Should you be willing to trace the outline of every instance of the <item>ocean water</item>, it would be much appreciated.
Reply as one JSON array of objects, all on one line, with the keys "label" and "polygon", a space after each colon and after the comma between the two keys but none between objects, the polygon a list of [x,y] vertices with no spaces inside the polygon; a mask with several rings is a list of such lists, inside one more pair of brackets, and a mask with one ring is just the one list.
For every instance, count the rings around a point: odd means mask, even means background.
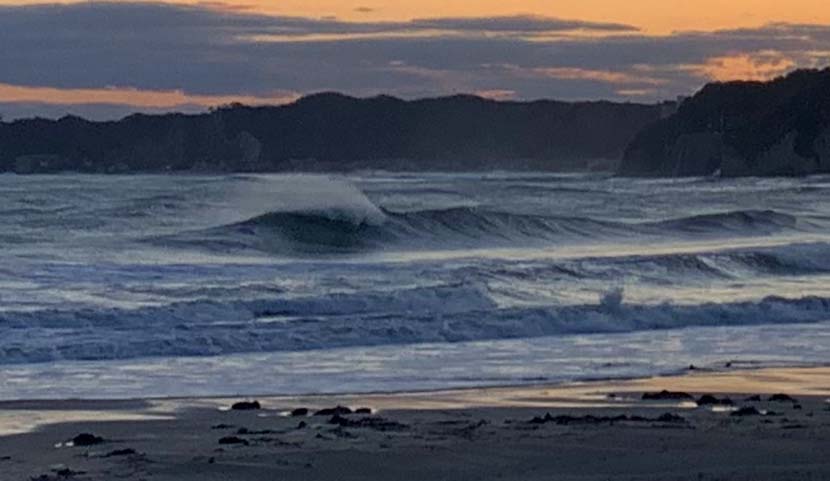
[{"label": "ocean water", "polygon": [[830,176],[795,179],[628,179],[599,175],[510,174],[393,174],[376,172],[347,176],[275,175],[191,176],[0,176],[0,399],[389,391],[640,376],[677,372],[693,364],[703,368],[830,363]]}]

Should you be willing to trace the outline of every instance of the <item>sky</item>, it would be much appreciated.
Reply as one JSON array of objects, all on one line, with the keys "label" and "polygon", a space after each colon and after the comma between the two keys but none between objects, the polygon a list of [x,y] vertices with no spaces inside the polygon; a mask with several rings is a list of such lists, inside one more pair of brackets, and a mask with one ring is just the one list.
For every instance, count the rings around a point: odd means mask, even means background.
[{"label": "sky", "polygon": [[41,3],[25,0],[0,0],[0,114],[6,119],[35,116],[58,117],[69,113],[97,119],[117,118],[132,112],[198,111],[233,102],[262,105],[290,102],[302,95],[323,91],[339,91],[358,96],[387,94],[410,98],[469,93],[505,100],[560,99],[654,102],[692,93],[709,81],[766,80],[798,68],[820,68],[830,65],[830,4],[825,0],[695,0],[584,0],[567,2],[555,0],[253,0],[230,3],[178,0],[172,3],[130,1]]}]

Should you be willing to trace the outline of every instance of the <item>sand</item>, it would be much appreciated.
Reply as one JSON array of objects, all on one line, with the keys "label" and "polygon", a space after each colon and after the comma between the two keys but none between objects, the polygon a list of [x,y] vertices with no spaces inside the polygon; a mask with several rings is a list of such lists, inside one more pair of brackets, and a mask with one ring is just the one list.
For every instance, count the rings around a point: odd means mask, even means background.
[{"label": "sand", "polygon": [[[359,480],[610,480],[830,480],[830,368],[790,368],[717,372],[692,371],[689,375],[625,381],[433,392],[343,396],[256,397],[263,409],[244,411],[227,410],[236,399],[157,399],[121,401],[21,401],[0,403],[0,480]],[[642,393],[666,390],[730,397],[736,406],[700,406],[688,399],[643,401]],[[372,414],[290,416],[290,410],[303,407],[313,411],[338,405],[372,408]],[[70,446],[66,442],[82,432],[102,437],[104,442],[88,446]],[[749,406],[765,414],[734,416],[733,409]],[[797,401],[770,402],[768,396],[783,391]],[[761,394],[762,401],[745,400],[752,394]]]}]

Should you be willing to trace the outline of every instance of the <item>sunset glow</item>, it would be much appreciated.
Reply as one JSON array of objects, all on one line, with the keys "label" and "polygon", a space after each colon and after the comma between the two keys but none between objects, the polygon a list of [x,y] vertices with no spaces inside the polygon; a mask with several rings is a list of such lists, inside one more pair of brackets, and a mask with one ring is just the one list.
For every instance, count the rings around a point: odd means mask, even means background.
[{"label": "sunset glow", "polygon": [[114,87],[99,89],[62,89],[46,87],[35,87],[0,84],[0,102],[28,102],[54,104],[123,104],[151,108],[169,108],[188,105],[208,107],[236,103],[252,105],[281,104],[296,100],[298,95],[289,93],[279,93],[272,96],[262,97],[247,95],[233,95],[219,96],[187,94],[180,90],[168,91],[144,91],[131,88]]},{"label": "sunset glow", "polygon": [[[650,102],[692,94],[708,81],[768,80],[797,68],[821,68],[830,63],[830,8],[821,0],[795,0],[785,3],[764,0],[669,2],[659,0],[556,2],[538,0],[461,2],[441,0],[357,0],[204,2],[176,0],[172,3],[148,3],[127,1],[50,4],[26,0],[0,0],[0,64],[16,66],[0,70],[0,104],[106,104],[169,110],[181,105],[208,106],[231,102],[258,104],[286,102],[304,94],[331,90],[359,96],[387,94],[410,98],[473,92],[496,99],[632,99]],[[14,117],[14,107],[4,107],[1,112]]]},{"label": "sunset glow", "polygon": [[[435,0],[316,0],[309,1],[293,0],[246,0],[225,2],[204,2],[196,0],[179,0],[175,3],[198,5],[235,12],[254,12],[282,15],[320,18],[331,17],[351,21],[397,21],[429,17],[484,17],[529,14],[594,21],[617,22],[635,25],[646,33],[663,34],[684,30],[698,30],[705,31],[722,29],[754,27],[774,22],[795,23],[830,23],[830,6],[823,0],[794,0],[787,2],[768,0],[738,0],[725,2],[718,0],[701,0],[694,2],[678,2],[659,0],[635,0],[628,2],[613,0],[585,0],[578,2],[552,2],[545,0],[521,0],[506,2],[499,0],[457,1]],[[28,5],[45,3],[39,0],[0,0],[0,5]]]}]

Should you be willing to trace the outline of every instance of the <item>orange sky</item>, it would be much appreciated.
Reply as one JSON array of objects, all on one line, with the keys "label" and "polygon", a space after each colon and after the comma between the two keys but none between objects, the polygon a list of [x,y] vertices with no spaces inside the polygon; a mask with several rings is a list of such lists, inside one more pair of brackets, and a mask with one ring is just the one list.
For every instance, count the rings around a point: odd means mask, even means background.
[{"label": "orange sky", "polygon": [[[370,22],[450,17],[490,17],[526,15],[592,22],[632,25],[648,36],[667,36],[674,32],[703,31],[758,27],[772,23],[830,25],[830,0],[570,0],[225,0],[165,0],[165,3],[193,4],[216,9],[285,16],[317,18],[335,17],[340,20]],[[439,92],[470,91],[497,98],[523,97],[523,92],[511,80],[549,79],[570,82],[614,85],[614,90],[583,91],[584,98],[615,96],[633,99],[671,98],[678,94],[687,94],[708,80],[768,79],[798,67],[823,67],[830,61],[830,44],[825,49],[817,36],[809,51],[791,47],[786,51],[779,51],[776,43],[753,51],[726,46],[704,58],[668,66],[676,71],[675,77],[652,66],[649,57],[634,65],[578,65],[585,56],[558,63],[522,68],[515,67],[511,58],[500,59],[502,80],[488,82],[486,77],[474,85],[461,82]],[[141,73],[143,56],[136,56],[136,62],[123,72],[107,71],[116,80],[107,80],[118,87],[102,87],[95,82],[75,82],[76,88],[53,87],[72,82],[54,82],[65,74],[59,69],[48,75],[42,68],[31,70],[47,81],[37,82],[15,81],[10,74],[0,79],[0,103],[23,102],[50,104],[122,104],[140,107],[164,109],[184,105],[208,106],[238,101],[251,104],[282,103],[308,92],[302,87],[277,84],[267,91],[246,88],[200,91],[218,94],[196,95],[189,90],[192,86],[188,78],[173,84],[136,86],[128,74],[133,66]],[[292,42],[315,40],[336,41],[344,35],[337,33],[321,33],[308,36],[255,36],[247,39],[257,43]],[[401,66],[387,69],[396,74],[430,73],[436,85],[444,75],[450,79],[463,77],[464,72],[433,71],[416,64],[410,65],[390,57]],[[410,31],[403,29],[387,32],[348,33],[348,38],[403,37],[439,35],[428,30]],[[58,0],[0,0],[0,5],[30,5],[50,3],[92,3],[96,1]],[[600,39],[605,35],[625,35],[632,32],[599,31],[566,32],[570,36],[590,35]],[[529,97],[569,94],[570,90],[532,93]],[[143,0],[109,0],[110,3],[134,3]],[[33,53],[24,60],[38,66]],[[691,81],[677,84],[679,75],[684,75]],[[323,87],[336,90],[341,86],[334,83]],[[386,93],[387,83],[375,89]],[[414,85],[429,84],[425,78]],[[659,42],[670,37],[645,40]],[[535,36],[534,41],[550,40]],[[296,70],[302,74],[306,64]],[[403,91],[412,85],[401,85]],[[40,42],[28,42],[35,47]]]},{"label": "orange sky", "polygon": [[11,85],[0,83],[0,102],[21,102],[69,104],[78,103],[111,104],[127,104],[139,107],[158,108],[170,108],[182,105],[192,105],[206,107],[237,103],[252,105],[288,103],[297,99],[297,95],[287,92],[278,92],[268,96],[232,95],[198,95],[188,94],[180,90],[140,90],[116,87],[97,89],[64,89]]},{"label": "orange sky", "polygon": [[[311,17],[333,16],[349,20],[397,20],[430,17],[455,16],[486,16],[520,14],[533,14],[583,20],[625,23],[635,25],[652,34],[664,34],[679,30],[711,30],[728,28],[757,26],[772,22],[830,24],[830,3],[826,0],[642,0],[581,0],[577,1],[537,0],[291,0],[229,0],[227,3],[260,12]],[[0,0],[0,4],[20,4],[53,3],[40,0]],[[214,3],[195,0],[173,0],[182,3]]]}]

